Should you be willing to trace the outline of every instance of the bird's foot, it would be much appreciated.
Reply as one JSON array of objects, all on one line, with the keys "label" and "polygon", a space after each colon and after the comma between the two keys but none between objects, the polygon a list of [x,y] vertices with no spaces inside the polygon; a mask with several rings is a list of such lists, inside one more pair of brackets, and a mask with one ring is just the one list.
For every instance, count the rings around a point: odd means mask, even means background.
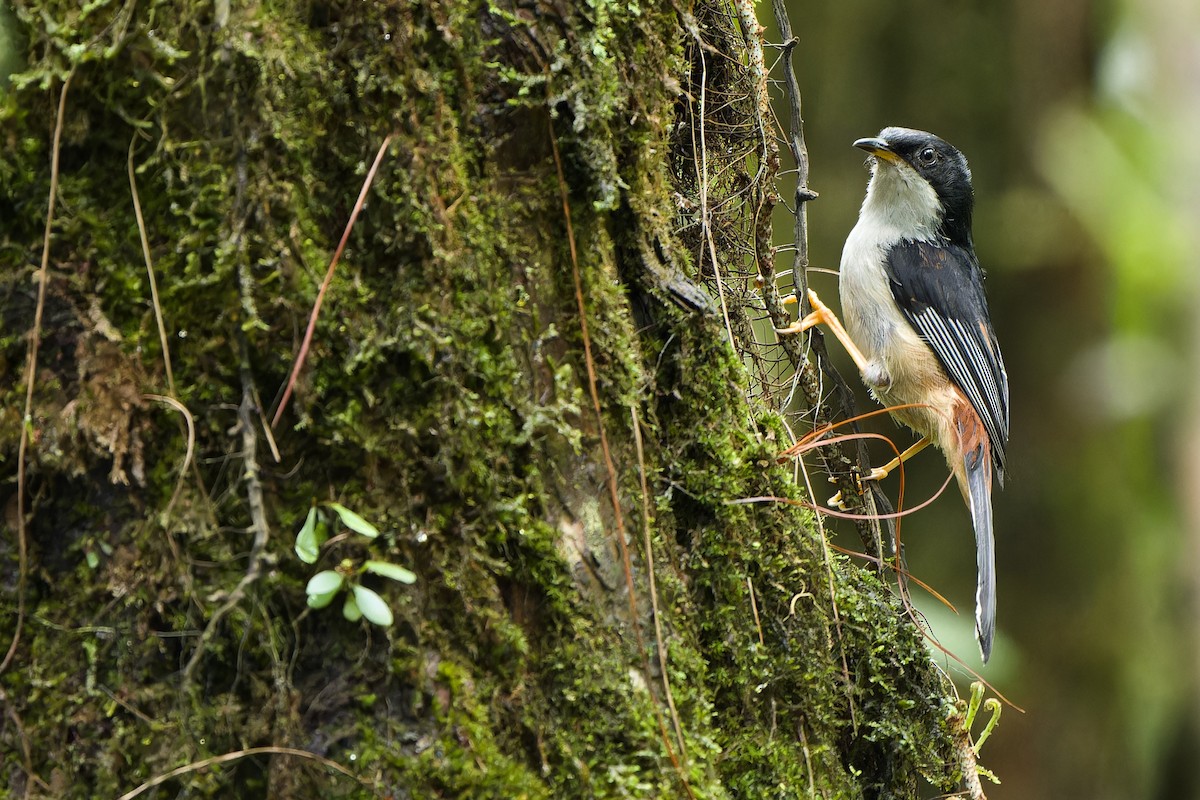
[{"label": "bird's foot", "polygon": [[[841,322],[836,315],[820,298],[814,290],[808,288],[807,293],[808,300],[812,310],[809,314],[784,328],[776,328],[776,332],[781,335],[788,335],[802,332],[823,323],[836,333],[842,328]],[[794,294],[784,300],[784,305],[790,305],[798,303],[798,297]]]},{"label": "bird's foot", "polygon": [[809,289],[807,293],[809,303],[813,310],[809,314],[784,328],[775,328],[776,333],[781,336],[797,334],[820,324],[825,325],[842,344],[855,363],[861,373],[868,369],[868,361],[851,338],[838,317],[819,297],[815,291]]},{"label": "bird's foot", "polygon": [[[865,490],[863,483],[867,481],[877,481],[887,476],[888,472],[885,468],[873,468],[869,474],[858,478],[857,482],[858,493],[861,495]],[[826,501],[829,507],[836,508],[842,511],[848,511],[850,510],[846,503],[842,492],[839,492]]]},{"label": "bird's foot", "polygon": [[[786,327],[774,329],[778,335],[790,335],[802,332],[820,324],[825,324],[830,327],[834,324],[840,324],[833,312],[821,301],[815,291],[810,289],[807,294],[812,310],[809,314]],[[798,297],[794,294],[783,301],[786,306],[798,303]]]}]

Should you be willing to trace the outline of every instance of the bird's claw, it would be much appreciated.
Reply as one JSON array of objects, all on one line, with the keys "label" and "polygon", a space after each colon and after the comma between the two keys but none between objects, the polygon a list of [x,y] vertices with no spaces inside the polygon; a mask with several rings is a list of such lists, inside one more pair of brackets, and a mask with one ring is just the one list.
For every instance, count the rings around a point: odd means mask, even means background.
[{"label": "bird's claw", "polygon": [[[858,493],[862,494],[865,490],[862,484],[866,481],[875,481],[880,480],[889,474],[886,470],[877,467],[872,469],[868,475],[862,477],[857,480],[858,488]],[[840,491],[826,501],[829,507],[837,508],[842,511],[850,511]],[[830,482],[836,482],[832,478]]]},{"label": "bird's claw", "polygon": [[844,501],[841,492],[839,492],[828,499],[826,503],[829,507],[838,509],[842,511],[848,511],[850,510]]},{"label": "bird's claw", "polygon": [[[836,318],[829,309],[820,299],[814,290],[809,289],[807,293],[812,312],[788,326],[783,328],[775,328],[776,333],[780,335],[787,335],[799,333],[821,324],[829,324],[831,319],[836,322]],[[798,303],[798,297],[794,294],[784,300],[784,306]]]}]

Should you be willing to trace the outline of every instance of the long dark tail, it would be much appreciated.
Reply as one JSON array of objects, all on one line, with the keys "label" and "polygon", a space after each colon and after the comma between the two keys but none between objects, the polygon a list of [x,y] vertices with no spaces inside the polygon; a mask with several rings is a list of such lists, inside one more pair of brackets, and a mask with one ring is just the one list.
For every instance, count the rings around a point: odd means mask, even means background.
[{"label": "long dark tail", "polygon": [[991,500],[992,469],[991,458],[984,447],[979,447],[965,459],[965,468],[971,513],[976,540],[977,554],[976,632],[984,664],[989,660],[994,640],[996,617],[996,582]]}]

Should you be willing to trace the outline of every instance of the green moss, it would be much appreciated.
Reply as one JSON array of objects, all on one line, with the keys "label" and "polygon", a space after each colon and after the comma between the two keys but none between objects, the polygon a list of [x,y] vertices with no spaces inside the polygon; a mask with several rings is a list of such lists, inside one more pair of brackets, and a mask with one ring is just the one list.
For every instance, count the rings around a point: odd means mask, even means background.
[{"label": "green moss", "polygon": [[470,668],[447,662],[437,664],[436,686],[443,693],[433,701],[437,706],[436,717],[442,734],[432,741],[418,741],[414,748],[416,754],[386,757],[398,770],[397,784],[410,791],[419,786],[432,796],[459,797],[503,797],[535,799],[552,797],[541,778],[530,765],[513,758],[497,741],[488,699],[480,697]]},{"label": "green moss", "polygon": [[[115,21],[98,5],[13,4],[26,31],[28,65],[2,110],[16,146],[0,168],[0,236],[8,250],[38,251],[48,189],[49,141],[61,78],[72,73],[29,475],[35,490],[30,607],[18,662],[0,681],[24,722],[37,796],[114,796],[197,758],[268,744],[309,748],[350,766],[398,796],[590,797],[701,797],[865,796],[909,789],[916,770],[945,781],[941,685],[887,589],[842,559],[827,560],[809,513],[786,506],[730,504],[740,497],[799,494],[776,459],[783,425],[747,402],[747,378],[717,319],[674,303],[662,275],[686,281],[689,265],[670,218],[682,185],[665,158],[687,64],[675,10],[597,1],[562,23],[475,3],[286,2],[212,7],[156,0]],[[294,536],[313,500],[341,500],[385,532],[375,542],[338,541],[314,568],[369,554],[414,568],[417,585],[376,584],[397,615],[389,630],[346,624],[336,609],[306,610],[303,588],[311,570],[292,555]],[[252,537],[239,406],[252,389],[269,413],[290,369],[326,268],[378,145],[394,136],[326,298],[305,368],[269,451],[258,408],[251,415],[270,530],[260,578],[209,638],[190,684],[179,678],[215,611],[245,575]],[[323,768],[278,757],[247,759],[186,778],[191,796],[366,796],[352,780],[330,785]],[[126,171],[130,140],[177,392],[195,420],[195,462],[166,523],[187,440],[174,412],[141,396],[166,392],[166,371]],[[93,432],[62,422],[120,396],[119,438],[147,467],[123,485],[109,478],[115,459]],[[31,325],[30,262],[0,283],[6,332]],[[649,509],[662,644],[652,624],[642,522],[643,499]],[[576,248],[572,259],[550,136],[560,151]],[[0,366],[24,363],[24,337],[0,338]],[[0,463],[15,463],[15,426],[0,425]],[[662,646],[682,740],[679,747],[658,662]],[[588,324],[589,366],[573,276],[578,270]],[[0,630],[11,635],[14,601],[0,604]],[[0,391],[0,408],[20,408],[24,394]],[[632,410],[646,444],[639,463]],[[601,454],[600,425],[615,468]]]}]

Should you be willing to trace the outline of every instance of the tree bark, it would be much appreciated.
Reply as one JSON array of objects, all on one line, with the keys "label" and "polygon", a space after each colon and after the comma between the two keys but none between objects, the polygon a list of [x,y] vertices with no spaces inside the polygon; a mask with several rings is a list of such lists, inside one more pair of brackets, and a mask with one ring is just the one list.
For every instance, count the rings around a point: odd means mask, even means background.
[{"label": "tree bark", "polygon": [[[812,514],[787,503],[735,504],[740,498],[805,496],[780,453],[790,442],[775,374],[763,367],[752,253],[762,232],[742,196],[765,191],[747,40],[723,4],[684,9],[645,4],[328,2],[79,4],[14,2],[27,60],[5,94],[0,196],[4,260],[0,452],[6,497],[0,648],[15,644],[0,676],[4,791],[15,797],[131,796],[151,780],[198,797],[917,797],[919,775],[945,790],[957,784],[962,733],[948,722],[952,691],[896,596],[873,573],[830,551]],[[318,570],[337,569],[381,595],[396,617],[390,626],[343,619],[344,592],[329,608],[307,608],[305,586]],[[378,147],[391,137],[327,291],[291,402],[279,404],[329,263]],[[295,555],[296,535],[315,506],[331,535],[312,566]],[[359,569],[369,558],[411,568],[412,586]],[[345,528],[334,501],[382,532],[370,539]],[[38,268],[51,207],[46,269]]]}]

